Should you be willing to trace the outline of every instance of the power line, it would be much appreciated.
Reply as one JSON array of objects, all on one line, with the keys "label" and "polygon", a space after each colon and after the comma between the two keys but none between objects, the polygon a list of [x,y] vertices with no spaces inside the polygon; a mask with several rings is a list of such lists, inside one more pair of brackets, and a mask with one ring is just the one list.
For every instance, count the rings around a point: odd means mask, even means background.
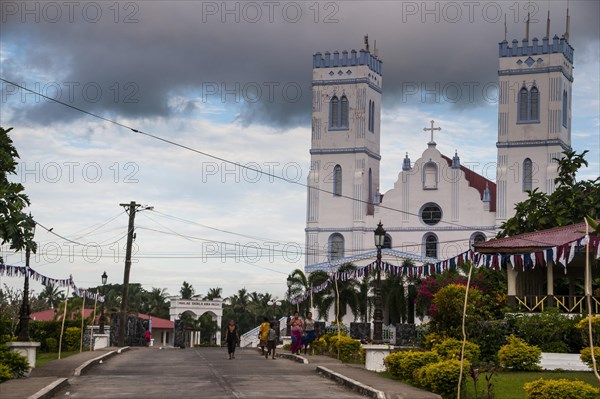
[{"label": "power line", "polygon": [[[226,163],[269,177],[292,184],[333,195],[333,191],[311,186],[307,184],[296,181],[280,176],[233,161],[191,147],[159,136],[151,133],[140,130],[94,113],[45,95],[0,77],[0,80],[26,91],[30,92],[52,101],[88,115],[127,129],[131,131],[180,148]],[[418,217],[420,215],[379,204],[379,208]],[[347,199],[369,205],[371,206],[372,202],[359,199],[347,195],[335,193],[338,197]],[[460,227],[467,227],[460,224],[441,219],[439,223],[444,223],[448,225]],[[483,230],[494,234],[496,230]]]}]

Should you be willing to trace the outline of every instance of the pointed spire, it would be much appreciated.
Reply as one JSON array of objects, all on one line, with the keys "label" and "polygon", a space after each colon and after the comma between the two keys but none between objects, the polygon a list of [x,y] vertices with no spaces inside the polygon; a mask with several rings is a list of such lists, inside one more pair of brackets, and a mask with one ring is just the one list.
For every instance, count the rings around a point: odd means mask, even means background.
[{"label": "pointed spire", "polygon": [[504,15],[504,41],[507,41],[507,27],[506,12]]},{"label": "pointed spire", "polygon": [[530,19],[530,14],[528,11],[528,15],[526,23],[526,33],[525,37],[527,41],[529,41],[529,37]]},{"label": "pointed spire", "polygon": [[569,10],[569,9],[567,6],[566,23],[566,30],[563,36],[567,42],[569,39],[570,21]]},{"label": "pointed spire", "polygon": [[369,45],[368,34],[364,36],[364,40],[365,48],[366,51],[369,52]]},{"label": "pointed spire", "polygon": [[550,36],[550,10],[548,9],[547,19],[546,30],[546,36],[544,37],[549,38]]}]

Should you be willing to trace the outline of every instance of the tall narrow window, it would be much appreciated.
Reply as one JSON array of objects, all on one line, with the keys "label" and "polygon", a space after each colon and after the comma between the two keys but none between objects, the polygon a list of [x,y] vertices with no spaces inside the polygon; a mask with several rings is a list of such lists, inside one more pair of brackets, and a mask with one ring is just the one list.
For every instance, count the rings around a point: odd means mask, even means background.
[{"label": "tall narrow window", "polygon": [[368,131],[372,132],[372,116],[373,118],[372,109],[372,100],[369,100],[368,118]]},{"label": "tall narrow window", "polygon": [[344,256],[344,237],[339,233],[333,233],[329,238],[329,260],[331,261],[345,257]]},{"label": "tall narrow window", "polygon": [[519,118],[517,118],[521,121],[527,120],[527,111],[528,93],[527,89],[524,87],[520,90],[519,95]]},{"label": "tall narrow window", "polygon": [[374,132],[375,114],[375,102],[373,101],[371,105],[371,132]]},{"label": "tall narrow window", "polygon": [[562,111],[562,124],[564,127],[568,127],[568,123],[567,119],[568,111],[567,109],[568,105],[568,97],[567,92],[565,89],[563,92]]},{"label": "tall narrow window", "polygon": [[537,88],[533,87],[530,91],[529,95],[530,111],[529,120],[539,120],[539,92]]},{"label": "tall narrow window", "polygon": [[342,96],[341,101],[341,120],[340,127],[348,127],[349,125],[348,121],[349,117],[349,104],[348,100],[346,96]]},{"label": "tall narrow window", "polygon": [[532,162],[530,158],[526,158],[523,163],[523,192],[532,190],[532,186],[533,178],[532,180],[533,172],[532,168],[533,170]]},{"label": "tall narrow window", "polygon": [[331,99],[330,106],[330,118],[331,116],[330,125],[332,127],[337,127],[339,124],[339,102],[338,98],[335,96]]},{"label": "tall narrow window", "polygon": [[424,242],[425,248],[425,256],[427,257],[434,258],[438,258],[438,240],[434,233],[430,233],[425,236],[425,244]]},{"label": "tall narrow window", "polygon": [[341,196],[342,194],[342,169],[340,165],[336,165],[334,168],[333,177],[333,194],[336,196]]}]

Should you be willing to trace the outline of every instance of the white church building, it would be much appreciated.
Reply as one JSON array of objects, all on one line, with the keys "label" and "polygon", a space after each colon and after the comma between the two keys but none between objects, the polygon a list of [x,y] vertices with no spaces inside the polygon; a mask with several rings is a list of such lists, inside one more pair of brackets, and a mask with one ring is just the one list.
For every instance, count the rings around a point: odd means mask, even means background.
[{"label": "white church building", "polygon": [[[435,134],[438,129],[432,121],[423,121],[430,140],[419,158],[412,161],[407,154],[393,188],[380,194],[380,149],[383,142],[380,129],[384,69],[376,50],[371,54],[368,45],[360,51],[316,53],[313,57],[313,81],[311,162],[308,180],[306,228],[306,271],[323,270],[331,271],[344,262],[362,265],[373,261],[375,254],[373,232],[380,220],[387,232],[384,260],[397,265],[407,258],[419,265],[449,258],[468,250],[474,242],[487,240],[495,236],[501,223],[514,215],[514,205],[528,197],[526,191],[538,188],[541,192],[552,193],[557,172],[556,158],[565,150],[571,148],[571,105],[573,74],[573,49],[568,41],[568,31],[561,37],[550,38],[548,27],[546,37],[499,42],[499,89],[497,151],[497,175],[494,182],[461,165],[459,154],[442,154],[436,147]],[[423,136],[423,132],[403,132],[408,136]]]}]

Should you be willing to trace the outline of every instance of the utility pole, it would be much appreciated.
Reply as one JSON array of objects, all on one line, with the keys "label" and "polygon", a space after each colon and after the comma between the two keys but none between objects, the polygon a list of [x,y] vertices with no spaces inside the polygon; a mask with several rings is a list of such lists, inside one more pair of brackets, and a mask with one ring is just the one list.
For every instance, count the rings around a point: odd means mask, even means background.
[{"label": "utility pole", "polygon": [[134,221],[137,208],[141,205],[132,200],[129,204],[121,204],[119,205],[127,208],[129,208],[128,215],[129,213],[128,233],[127,237],[125,261],[122,298],[121,302],[118,344],[121,347],[125,346],[125,337],[127,317],[128,288],[131,263],[132,244],[134,237]]}]

